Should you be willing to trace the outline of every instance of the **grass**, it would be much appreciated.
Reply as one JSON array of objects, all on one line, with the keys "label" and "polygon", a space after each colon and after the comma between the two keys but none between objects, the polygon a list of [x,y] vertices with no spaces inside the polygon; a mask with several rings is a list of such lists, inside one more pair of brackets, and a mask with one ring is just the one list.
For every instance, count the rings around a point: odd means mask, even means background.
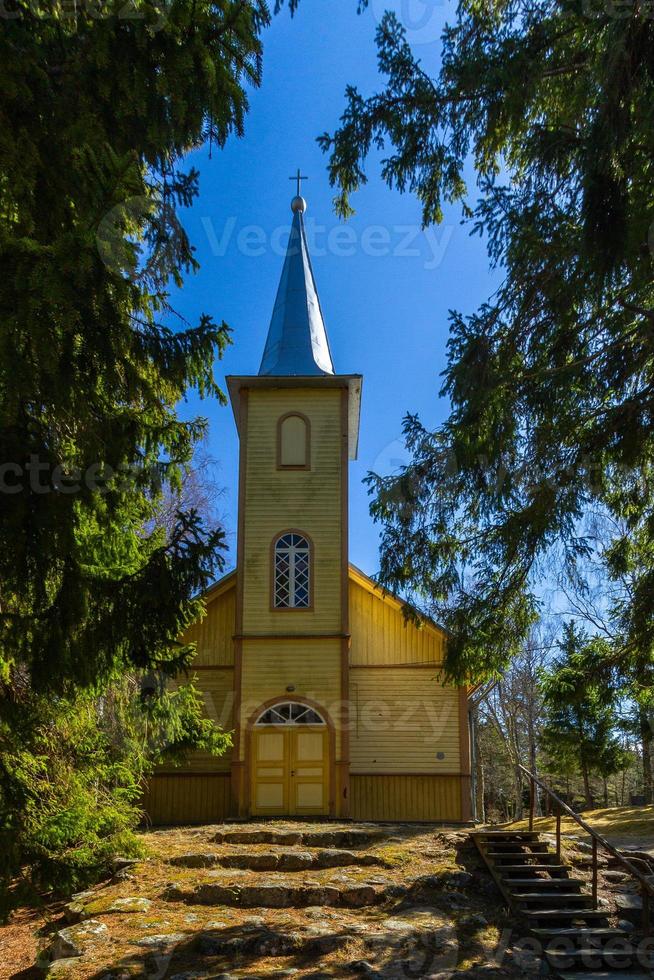
[{"label": "grass", "polygon": [[[654,804],[643,807],[620,807],[606,808],[584,811],[580,816],[597,832],[608,837],[641,839],[650,847],[654,846]],[[555,817],[537,817],[534,821],[534,829],[540,832],[555,832]],[[562,819],[562,832],[572,834],[583,833],[582,828],[570,817],[564,815]],[[528,829],[528,818],[505,826],[512,829],[521,830]]]}]

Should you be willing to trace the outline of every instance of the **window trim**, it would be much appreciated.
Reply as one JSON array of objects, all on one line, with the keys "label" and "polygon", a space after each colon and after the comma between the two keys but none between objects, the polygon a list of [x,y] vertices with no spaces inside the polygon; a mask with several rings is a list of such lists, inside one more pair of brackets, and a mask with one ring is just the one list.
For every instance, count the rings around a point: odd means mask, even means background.
[{"label": "window trim", "polygon": [[[277,419],[277,439],[276,466],[277,470],[286,471],[311,471],[311,424],[310,420],[304,413],[297,411],[289,411]],[[301,419],[305,425],[305,464],[282,464],[282,426],[285,420],[292,417],[296,417]]]},{"label": "window trim", "polygon": [[[327,721],[321,712],[314,706],[292,698],[277,700],[274,704],[270,704],[263,708],[257,717],[253,722],[253,727],[264,726],[272,726],[282,728],[289,728],[326,727]],[[294,705],[303,708],[305,713],[311,712],[318,717],[319,721],[311,721],[299,722],[294,720],[265,722],[261,720],[268,712],[277,710],[287,705]]]},{"label": "window trim", "polygon": [[[270,570],[270,611],[277,613],[305,613],[314,611],[314,569],[315,549],[313,539],[306,531],[296,528],[287,528],[278,532],[271,541],[269,558]],[[309,604],[305,606],[275,606],[275,569],[276,545],[280,538],[290,533],[300,535],[307,540],[309,547]]]}]

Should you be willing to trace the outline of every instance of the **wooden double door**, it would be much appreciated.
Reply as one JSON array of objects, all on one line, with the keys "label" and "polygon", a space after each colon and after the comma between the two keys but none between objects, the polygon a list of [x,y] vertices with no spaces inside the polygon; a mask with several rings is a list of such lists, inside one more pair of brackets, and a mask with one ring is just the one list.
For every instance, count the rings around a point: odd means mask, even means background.
[{"label": "wooden double door", "polygon": [[263,725],[252,728],[251,759],[251,815],[272,816],[296,816],[327,815],[329,811],[329,741],[327,725]]}]

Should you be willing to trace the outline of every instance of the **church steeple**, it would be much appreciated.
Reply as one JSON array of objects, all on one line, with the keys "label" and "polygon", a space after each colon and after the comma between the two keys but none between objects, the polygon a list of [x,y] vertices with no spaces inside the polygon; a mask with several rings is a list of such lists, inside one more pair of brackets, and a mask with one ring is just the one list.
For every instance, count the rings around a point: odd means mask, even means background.
[{"label": "church steeple", "polygon": [[303,217],[307,203],[299,193],[301,176],[297,172],[298,192],[291,202],[293,217],[288,246],[259,373],[264,376],[309,376],[334,375],[334,370],[327,335],[310,259]]}]

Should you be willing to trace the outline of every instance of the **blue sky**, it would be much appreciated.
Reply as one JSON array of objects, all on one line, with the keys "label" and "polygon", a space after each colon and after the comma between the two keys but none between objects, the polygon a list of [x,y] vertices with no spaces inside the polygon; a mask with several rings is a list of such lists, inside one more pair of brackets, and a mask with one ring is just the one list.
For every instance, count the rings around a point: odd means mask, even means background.
[{"label": "blue sky", "polygon": [[[217,368],[217,376],[257,373],[276,292],[291,215],[289,204],[294,185],[287,178],[300,166],[309,179],[302,190],[309,203],[306,218],[314,270],[337,373],[363,373],[364,379],[359,459],[351,465],[350,526],[350,559],[372,575],[378,569],[378,532],[369,515],[369,499],[362,481],[368,471],[389,472],[404,458],[401,442],[402,418],[407,411],[418,412],[425,422],[434,426],[447,415],[447,403],[437,396],[445,360],[449,309],[471,313],[492,292],[498,276],[490,272],[484,244],[460,223],[459,208],[446,209],[443,225],[421,232],[419,203],[411,196],[389,191],[379,177],[378,159],[368,161],[369,184],[355,197],[356,216],[344,225],[334,217],[325,157],[316,144],[316,136],[337,126],[348,82],[370,95],[379,85],[374,40],[375,26],[384,9],[391,6],[407,26],[411,40],[425,67],[436,74],[440,58],[440,33],[447,18],[454,18],[454,4],[429,0],[373,0],[363,15],[356,14],[356,0],[303,0],[293,20],[284,10],[266,32],[263,87],[252,91],[244,138],[231,140],[225,149],[193,153],[190,160],[200,171],[200,197],[183,218],[202,267],[173,298],[174,307],[194,322],[202,311],[227,321],[233,329],[233,344]],[[218,479],[225,487],[223,510],[234,560],[236,521],[238,443],[231,409],[193,399],[181,409],[184,415],[203,414],[210,421],[210,451],[219,461]]]}]

